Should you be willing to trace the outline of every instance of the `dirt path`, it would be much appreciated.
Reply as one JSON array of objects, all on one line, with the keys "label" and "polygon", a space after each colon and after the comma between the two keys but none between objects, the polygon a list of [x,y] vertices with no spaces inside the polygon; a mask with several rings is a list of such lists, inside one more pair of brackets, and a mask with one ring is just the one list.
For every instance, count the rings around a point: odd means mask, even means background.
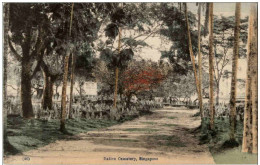
[{"label": "dirt path", "polygon": [[[182,110],[185,108],[165,108],[160,110],[155,110],[153,114],[141,117],[132,121],[126,122],[120,125],[116,125],[105,129],[79,134],[77,137],[70,140],[60,140],[41,148],[23,153],[23,155],[9,157],[4,160],[5,164],[214,164],[214,161],[206,145],[198,145],[198,139],[191,133],[190,129],[195,128],[200,125],[200,117],[190,117],[199,110]],[[143,157],[143,161],[139,159]]]}]

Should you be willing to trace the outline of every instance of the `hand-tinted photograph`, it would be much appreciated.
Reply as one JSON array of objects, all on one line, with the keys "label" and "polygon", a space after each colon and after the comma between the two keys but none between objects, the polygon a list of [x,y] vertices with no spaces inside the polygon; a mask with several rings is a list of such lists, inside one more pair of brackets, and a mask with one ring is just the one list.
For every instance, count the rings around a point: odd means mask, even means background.
[{"label": "hand-tinted photograph", "polygon": [[3,118],[3,164],[24,164],[28,165],[43,164],[207,164],[258,164],[258,24],[257,3],[235,2],[231,3],[217,2],[184,2],[125,2],[22,2],[16,3],[6,2],[2,3],[2,40],[3,56],[2,60],[3,100],[2,114]]}]

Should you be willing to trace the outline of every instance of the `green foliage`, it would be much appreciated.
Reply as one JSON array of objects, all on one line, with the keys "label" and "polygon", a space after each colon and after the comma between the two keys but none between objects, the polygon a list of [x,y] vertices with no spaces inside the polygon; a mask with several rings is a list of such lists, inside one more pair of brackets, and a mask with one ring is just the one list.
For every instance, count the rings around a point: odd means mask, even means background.
[{"label": "green foliage", "polygon": [[78,51],[76,51],[76,57],[77,55],[75,66],[75,68],[77,71],[82,70],[86,71],[87,73],[91,73],[92,69],[95,67],[96,61],[94,51],[92,47],[89,43],[85,42],[80,45],[78,45]]},{"label": "green foliage", "polygon": [[[36,119],[26,120],[19,117],[14,117],[12,118],[8,118],[7,133],[8,138],[10,142],[18,152],[22,152],[37,148],[46,145],[59,139],[73,138],[74,137],[62,134],[59,130],[59,120],[55,120],[47,121]],[[91,120],[83,119],[71,119],[66,121],[66,128],[68,132],[74,135],[96,129],[107,127],[118,123],[117,121],[92,119]],[[7,154],[13,154],[8,150],[4,152]]]},{"label": "green foliage", "polygon": [[[167,58],[173,66],[173,68],[176,68],[176,71],[185,74],[190,68],[188,64],[188,62],[191,60],[190,57],[188,40],[187,27],[185,17],[185,13],[177,8],[176,6],[173,6],[165,3],[160,5],[161,9],[160,8],[161,12],[160,18],[163,22],[165,25],[165,27],[161,29],[160,33],[164,36],[166,36],[172,43],[170,50],[161,52],[162,53],[161,58]],[[190,26],[190,32],[191,36],[192,48],[194,55],[196,55],[198,42],[197,44],[197,31],[191,29],[194,29],[196,21],[196,17],[193,13],[189,12],[188,13],[188,18]],[[179,63],[179,59],[180,59],[184,60],[182,64]]]},{"label": "green foliage", "polygon": [[108,68],[110,69],[114,69],[115,67],[119,67],[121,69],[125,69],[127,66],[129,61],[133,59],[134,53],[132,50],[133,49],[125,49],[121,51],[120,52],[119,54],[115,52],[112,52],[112,50],[108,48],[107,48],[102,51],[101,50],[100,58],[106,62]]},{"label": "green foliage", "polygon": [[132,38],[123,38],[122,41],[126,45],[130,47],[135,47],[133,48],[140,46],[144,47],[148,46],[148,44],[142,40],[136,40]]},{"label": "green foliage", "polygon": [[236,140],[239,144],[239,147],[236,147],[232,149],[227,149],[226,146],[223,146],[224,143],[229,140],[229,119],[227,118],[216,118],[215,121],[215,130],[213,134],[213,132],[209,130],[209,119],[205,119],[202,124],[201,130],[200,143],[203,144],[208,144],[210,151],[211,152],[214,159],[215,163],[220,164],[224,163],[227,164],[253,164],[257,162],[257,155],[250,154],[241,152],[242,139],[243,135],[243,122],[239,121],[237,121],[236,132]]},{"label": "green foliage", "polygon": [[115,39],[119,32],[119,30],[116,24],[112,23],[110,25],[109,23],[105,29],[105,35],[110,38]]}]

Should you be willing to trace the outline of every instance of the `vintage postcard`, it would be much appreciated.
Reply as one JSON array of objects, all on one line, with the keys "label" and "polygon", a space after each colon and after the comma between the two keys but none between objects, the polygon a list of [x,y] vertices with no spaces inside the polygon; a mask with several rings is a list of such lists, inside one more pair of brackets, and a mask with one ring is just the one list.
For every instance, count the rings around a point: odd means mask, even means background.
[{"label": "vintage postcard", "polygon": [[2,2],[3,51],[3,164],[40,164],[258,164],[258,39],[258,3],[235,2],[231,3],[217,2],[137,2],[122,2],[21,2]]}]

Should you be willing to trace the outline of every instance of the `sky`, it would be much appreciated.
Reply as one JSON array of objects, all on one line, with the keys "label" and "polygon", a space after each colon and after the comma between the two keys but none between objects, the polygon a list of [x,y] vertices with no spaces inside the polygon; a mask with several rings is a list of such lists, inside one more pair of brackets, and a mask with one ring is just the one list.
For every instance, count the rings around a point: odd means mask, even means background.
[{"label": "sky", "polygon": [[[154,61],[158,61],[160,58],[161,54],[159,50],[166,49],[168,49],[171,45],[171,43],[164,43],[157,37],[152,37],[146,40],[147,44],[151,46],[151,48],[143,48],[141,53],[140,54],[141,57],[145,59],[150,59]],[[230,16],[235,15],[235,3],[214,3],[213,7],[214,11],[213,10],[214,15],[217,15],[222,16],[220,15],[226,16]],[[243,18],[247,16],[249,16],[250,10],[250,5],[253,3],[241,3],[241,18]],[[197,12],[198,6],[196,6],[196,3],[188,3],[188,7],[187,5],[188,10],[192,12],[197,15]],[[204,15],[202,15],[202,22],[203,24],[203,19]]]}]

